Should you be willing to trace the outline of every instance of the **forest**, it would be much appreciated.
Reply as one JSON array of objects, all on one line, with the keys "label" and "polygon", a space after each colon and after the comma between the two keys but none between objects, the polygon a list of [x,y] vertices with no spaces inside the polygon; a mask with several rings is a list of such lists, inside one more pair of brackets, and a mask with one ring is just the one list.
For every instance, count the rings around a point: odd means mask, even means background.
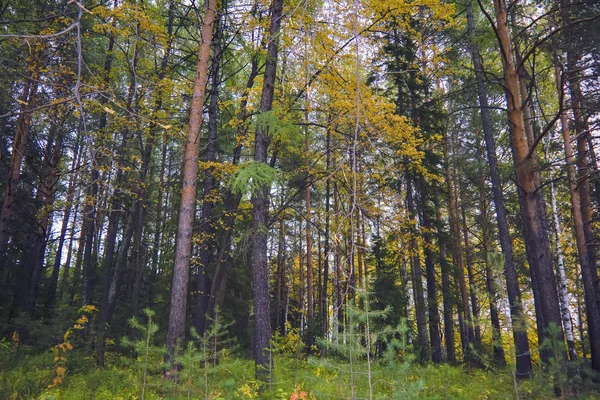
[{"label": "forest", "polygon": [[591,0],[0,0],[0,399],[501,399],[600,398],[600,95],[600,2]]}]

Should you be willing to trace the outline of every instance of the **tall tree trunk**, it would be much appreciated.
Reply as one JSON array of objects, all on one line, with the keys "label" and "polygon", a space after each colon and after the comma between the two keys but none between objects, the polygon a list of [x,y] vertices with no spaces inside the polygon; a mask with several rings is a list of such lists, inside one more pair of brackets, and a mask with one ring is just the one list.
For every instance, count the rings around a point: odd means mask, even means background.
[{"label": "tall tree trunk", "polygon": [[[116,305],[118,292],[121,282],[121,271],[127,262],[127,252],[131,236],[127,235],[130,225],[137,222],[141,208],[137,205],[141,198],[134,199],[134,214],[129,216],[123,236],[121,252],[125,249],[125,254],[119,254],[117,264],[114,263],[116,241],[122,215],[125,211],[125,205],[131,200],[131,196],[124,193],[123,186],[132,181],[124,169],[126,158],[129,152],[130,140],[130,128],[126,127],[123,132],[120,145],[116,150],[117,156],[115,161],[116,165],[115,189],[111,201],[112,205],[108,220],[107,233],[105,243],[105,252],[103,262],[103,288],[97,342],[97,366],[104,367],[105,336],[108,326],[111,322]],[[126,107],[127,112],[131,115],[135,115],[135,106],[137,95],[137,80],[135,71],[138,61],[138,51],[136,46],[134,50],[131,68]],[[142,156],[142,165],[141,170],[147,169],[147,157]],[[136,316],[137,307],[135,299],[132,303],[133,316]],[[140,177],[139,182],[145,184],[145,178]],[[130,185],[130,191],[135,191],[134,185]]]},{"label": "tall tree trunk", "polygon": [[466,265],[469,287],[469,295],[471,303],[472,317],[473,315],[474,344],[476,351],[481,351],[481,332],[479,320],[480,307],[477,295],[477,291],[473,266],[473,261],[471,251],[470,237],[468,228],[465,208],[464,191],[461,189],[460,200],[460,208],[461,212]]},{"label": "tall tree trunk", "polygon": [[440,319],[437,298],[437,285],[435,275],[436,275],[433,250],[433,224],[431,216],[431,208],[427,196],[427,187],[423,177],[419,180],[420,186],[420,210],[423,232],[424,249],[427,289],[427,304],[429,324],[429,332],[431,347],[431,360],[435,363],[441,363],[442,359],[442,353],[440,329]]},{"label": "tall tree trunk", "polygon": [[16,122],[16,127],[12,145],[12,153],[8,168],[8,179],[0,213],[0,278],[4,284],[7,278],[6,263],[7,258],[6,253],[9,238],[8,231],[10,221],[15,213],[17,207],[16,198],[19,183],[21,175],[21,168],[29,136],[29,132],[31,121],[31,112],[29,111],[33,106],[38,86],[36,82],[31,79],[26,79],[22,92],[19,98],[19,102],[22,106]]},{"label": "tall tree trunk", "polygon": [[[590,137],[590,128],[586,117],[584,117],[582,100],[583,96],[579,81],[577,58],[572,51],[567,51],[567,60],[569,75],[568,86],[571,97],[571,105],[573,112],[575,133],[577,140],[577,156],[576,161],[578,181],[577,186],[579,194],[579,198],[588,263],[588,267],[590,271],[597,303],[600,300],[600,282],[598,275],[592,221],[592,211],[590,189],[589,166],[588,168],[589,156],[587,142],[587,138]],[[597,366],[600,368],[600,358]],[[582,275],[584,280],[587,278]]]},{"label": "tall tree trunk", "polygon": [[526,378],[530,376],[532,371],[531,356],[529,350],[529,345],[523,318],[523,309],[521,301],[521,295],[516,268],[514,264],[513,249],[509,231],[501,180],[498,168],[495,139],[492,127],[492,120],[490,115],[484,76],[484,72],[479,49],[475,40],[476,36],[473,13],[471,3],[467,2],[467,16],[470,41],[470,49],[475,71],[481,118],[492,187],[493,198],[495,206],[499,240],[504,258],[504,273],[506,280],[516,358],[516,373],[518,378]]},{"label": "tall tree trunk", "polygon": [[[334,283],[334,318],[337,324],[338,332],[343,332],[343,300],[342,277],[341,254],[341,245],[339,236],[335,234],[333,243],[334,249],[334,268],[335,272]],[[339,207],[339,194],[337,180],[333,180],[333,213],[334,219],[333,224],[337,232],[340,228]],[[332,170],[335,171],[337,162],[335,156],[332,160]]]},{"label": "tall tree trunk", "polygon": [[452,257],[454,266],[455,278],[459,288],[460,300],[458,308],[459,316],[459,321],[461,321],[461,339],[463,355],[465,362],[470,363],[477,362],[471,348],[474,339],[474,335],[471,314],[469,306],[468,292],[465,279],[465,271],[459,215],[457,202],[458,198],[456,185],[450,158],[451,143],[445,131],[443,150],[444,156],[447,192],[448,192],[448,208],[450,220],[450,229],[453,241],[452,252]]},{"label": "tall tree trunk", "polygon": [[35,219],[35,227],[32,231],[28,232],[27,239],[29,246],[28,251],[23,254],[17,274],[15,297],[11,312],[13,316],[23,311],[25,317],[29,319],[33,318],[38,289],[44,262],[44,256],[49,232],[48,231],[54,198],[55,185],[58,179],[57,168],[61,156],[62,142],[57,124],[52,125],[43,154],[42,166],[38,189],[35,195],[33,213],[31,217]]},{"label": "tall tree trunk", "polygon": [[[161,159],[159,177],[159,184],[157,196],[155,216],[155,229],[153,237],[152,254],[152,263],[148,299],[149,307],[153,308],[156,289],[159,264],[159,256],[163,225],[163,197],[165,189],[165,174],[167,150],[167,140],[166,135],[163,131],[162,136]],[[157,78],[162,81],[165,75],[172,50],[172,43],[175,13],[175,0],[169,0],[169,4],[167,24],[168,41],[166,51],[161,61],[160,69],[157,74]],[[162,96],[160,93],[155,100],[155,110],[159,112],[162,108]]]},{"label": "tall tree trunk", "polygon": [[[531,155],[536,151],[528,143],[524,125],[523,108],[520,96],[520,88],[519,79],[512,53],[512,43],[508,25],[508,9],[505,0],[494,0],[494,8],[497,21],[496,30],[500,46],[508,108],[509,127],[515,167],[515,175],[524,227],[526,249],[534,292],[534,300],[539,311],[536,316],[538,321],[538,337],[541,344],[548,335],[548,327],[554,323],[558,329],[558,335],[557,339],[559,343],[563,340],[563,333],[557,292],[555,283],[549,244],[545,205],[540,184],[539,168],[536,158]],[[549,361],[550,354],[546,351],[542,351],[542,358],[545,362]],[[563,357],[564,353],[557,356]]]},{"label": "tall tree trunk", "polygon": [[69,242],[67,249],[67,254],[61,279],[61,285],[60,292],[62,295],[64,302],[64,296],[67,289],[73,252],[73,246],[78,218],[79,211],[81,202],[80,197],[81,190],[77,189],[75,198],[77,199],[75,205],[73,218],[71,224]]},{"label": "tall tree trunk", "polygon": [[303,241],[302,228],[302,219],[299,219],[298,224],[298,248],[299,270],[299,303],[300,325],[300,333],[303,334],[304,333],[306,317],[305,311],[306,305],[306,291],[305,280],[304,257]]},{"label": "tall tree trunk", "polygon": [[[331,177],[328,175],[326,179],[325,200],[325,222],[324,245],[324,250],[323,255],[324,259],[323,276],[322,291],[321,298],[322,302],[321,307],[321,313],[322,323],[321,336],[325,338],[328,331],[328,291],[329,277],[330,241],[330,197]],[[329,175],[331,165],[331,131],[330,127],[327,127],[326,136],[326,170]],[[322,356],[326,356],[323,352]]]},{"label": "tall tree trunk", "polygon": [[155,216],[155,226],[152,249],[152,265],[150,281],[149,296],[149,307],[152,308],[154,304],[154,300],[156,292],[158,270],[159,268],[159,257],[164,219],[163,214],[163,199],[166,181],[165,183],[166,156],[167,154],[167,141],[165,136],[163,133],[159,179],[159,183],[156,203]]},{"label": "tall tree trunk", "polygon": [[50,227],[55,197],[56,185],[59,178],[58,171],[60,159],[62,155],[63,135],[61,126],[54,126],[54,133],[49,141],[44,159],[42,163],[44,176],[38,189],[39,205],[40,209],[36,214],[40,215],[37,227],[37,233],[34,238],[32,263],[32,273],[28,289],[28,300],[25,308],[27,315],[33,318],[43,269],[47,243],[50,236]]},{"label": "tall tree trunk", "polygon": [[[224,202],[225,208],[225,215],[223,223],[224,229],[221,234],[217,264],[210,292],[206,313],[209,318],[214,317],[215,308],[221,309],[224,301],[226,286],[230,270],[230,259],[229,255],[231,250],[232,236],[235,221],[235,217],[242,196],[229,190],[226,193]],[[259,71],[258,66],[258,60],[255,55],[251,61],[251,67],[249,76],[241,99],[240,108],[237,118],[240,122],[240,126],[236,132],[236,145],[233,152],[232,164],[237,166],[240,160],[244,141],[248,133],[248,126],[246,122],[249,115],[247,105],[249,93],[253,86]]]},{"label": "tall tree trunk", "polygon": [[274,327],[282,334],[284,330],[285,321],[284,318],[284,309],[283,305],[284,299],[285,274],[286,270],[286,254],[285,231],[284,229],[285,225],[283,217],[279,222],[278,248],[277,255],[276,288],[275,295],[275,314]]},{"label": "tall tree trunk", "polygon": [[[585,241],[587,250],[588,264],[593,280],[593,286],[597,302],[600,302],[600,282],[598,278],[596,250],[594,243],[594,234],[592,224],[592,210],[590,190],[590,177],[588,164],[590,160],[590,152],[593,152],[593,142],[589,124],[585,111],[584,99],[580,81],[581,75],[580,58],[582,57],[576,47],[567,44],[566,50],[567,66],[567,85],[571,99],[571,107],[573,112],[575,133],[577,140],[577,153],[576,164],[577,168],[579,197]],[[563,27],[571,23],[569,14],[572,1],[568,0],[560,0]],[[595,364],[596,368],[600,368],[600,358]],[[592,165],[596,165],[596,159],[594,154]],[[587,278],[582,274],[583,280]]]},{"label": "tall tree trunk", "polygon": [[202,124],[206,85],[208,80],[208,69],[213,31],[217,5],[217,0],[208,0],[202,25],[201,40],[199,47],[196,74],[194,81],[187,139],[185,143],[182,169],[183,181],[177,233],[170,306],[167,336],[167,347],[169,355],[173,355],[177,346],[182,344],[181,342],[185,336],[189,271],[192,246],[192,235],[196,197],[196,186],[200,145],[200,130]]},{"label": "tall tree trunk", "polygon": [[453,310],[453,304],[450,277],[451,273],[451,269],[447,259],[447,239],[444,234],[443,228],[444,226],[441,214],[440,205],[435,203],[438,244],[439,251],[442,287],[443,312],[444,328],[444,338],[446,349],[447,361],[452,364],[456,363],[456,357]]},{"label": "tall tree trunk", "polygon": [[[578,160],[575,159],[571,143],[571,136],[566,111],[561,112],[561,124],[571,203],[571,209],[581,272],[583,283],[589,336],[590,340],[590,351],[592,362],[592,368],[600,372],[600,312],[597,300],[597,295],[594,285],[595,280],[592,272],[595,268],[590,259],[590,249],[585,231],[586,217],[590,217],[590,210],[583,211],[590,207],[589,188],[589,179],[587,175],[587,164],[582,172],[580,165],[588,162],[584,159],[582,164],[579,159],[586,156],[579,151],[586,149],[585,137],[583,144],[579,141],[587,133],[579,130],[581,121],[579,112],[574,111],[578,108],[577,100],[573,101],[573,94],[572,99],[578,150]],[[559,291],[562,301],[562,315],[565,322],[565,330],[569,352],[572,358],[576,357],[570,319],[569,307],[564,266],[559,259]],[[555,71],[557,88],[561,104],[564,91],[560,68],[556,66]],[[575,164],[577,164],[581,179],[577,180]],[[554,211],[556,206],[554,196],[552,197]],[[556,219],[555,224],[558,233],[558,223]],[[562,104],[558,105],[562,108]]]},{"label": "tall tree trunk", "polygon": [[[312,233],[311,204],[311,190],[310,157],[309,152],[310,148],[309,143],[309,137],[308,128],[305,129],[305,167],[306,171],[305,182],[305,212],[306,226],[305,230],[306,240],[306,256],[307,306],[307,322],[308,326],[312,326],[314,313],[314,300],[313,277],[312,243]],[[306,111],[305,118],[308,122],[308,111]]]},{"label": "tall tree trunk", "polygon": [[497,291],[494,277],[490,261],[490,251],[491,247],[490,242],[490,233],[491,227],[489,227],[487,210],[485,177],[482,175],[480,179],[479,188],[479,201],[481,233],[482,239],[482,244],[484,255],[485,273],[486,287],[490,310],[490,317],[492,328],[492,337],[493,359],[496,365],[501,366],[506,366],[505,354],[503,346],[497,301]]},{"label": "tall tree trunk", "polygon": [[83,260],[83,256],[86,238],[84,232],[84,227],[85,221],[82,221],[81,227],[79,233],[78,246],[72,282],[69,293],[68,298],[68,304],[72,306],[75,302],[76,293],[79,288],[81,281],[81,276]]},{"label": "tall tree trunk", "polygon": [[210,262],[210,249],[214,244],[210,239],[212,235],[211,216],[214,205],[212,193],[215,189],[214,167],[210,165],[216,161],[217,145],[218,101],[218,92],[220,80],[220,70],[222,47],[220,16],[217,16],[214,29],[213,46],[213,55],[210,80],[211,80],[211,87],[209,95],[208,120],[208,129],[206,149],[204,160],[210,166],[204,171],[205,175],[203,186],[203,200],[201,212],[199,233],[200,239],[197,269],[195,305],[193,324],[200,335],[204,334],[207,325],[206,316],[210,293],[207,270]]},{"label": "tall tree trunk", "polygon": [[67,189],[65,207],[63,211],[61,227],[52,271],[48,285],[47,292],[47,306],[50,318],[53,318],[57,295],[57,289],[59,276],[62,260],[63,250],[72,209],[77,181],[78,175],[77,171],[79,170],[81,163],[81,154],[83,150],[83,141],[81,135],[78,135],[73,149],[73,156],[69,173],[72,175],[69,178]]},{"label": "tall tree trunk", "polygon": [[423,291],[422,272],[420,261],[418,244],[416,238],[418,221],[417,220],[417,215],[414,204],[414,197],[412,182],[410,175],[407,179],[407,185],[406,202],[409,215],[414,225],[410,244],[412,259],[412,274],[413,292],[416,318],[417,332],[417,353],[420,361],[424,363],[429,359],[429,346],[427,329],[425,300]]},{"label": "tall tree trunk", "polygon": [[556,262],[559,298],[561,309],[561,314],[563,322],[563,328],[565,332],[565,336],[567,343],[569,358],[573,362],[577,357],[573,333],[573,324],[571,316],[569,300],[568,283],[565,268],[564,259],[559,236],[561,227],[560,226],[554,183],[551,181],[550,188],[551,202],[554,231],[554,250]]},{"label": "tall tree trunk", "polygon": [[[252,215],[253,219],[252,230],[252,256],[251,254],[254,318],[253,332],[254,342],[254,356],[257,379],[261,381],[270,381],[270,370],[268,349],[271,334],[269,304],[269,270],[267,254],[269,186],[262,184],[252,195]],[[267,56],[259,112],[264,113],[271,111],[272,107],[279,49],[278,42],[282,16],[283,0],[273,0],[271,8],[271,16]],[[255,135],[255,148],[254,161],[262,166],[266,166],[268,149],[271,139],[270,134],[265,126],[258,126]]]}]

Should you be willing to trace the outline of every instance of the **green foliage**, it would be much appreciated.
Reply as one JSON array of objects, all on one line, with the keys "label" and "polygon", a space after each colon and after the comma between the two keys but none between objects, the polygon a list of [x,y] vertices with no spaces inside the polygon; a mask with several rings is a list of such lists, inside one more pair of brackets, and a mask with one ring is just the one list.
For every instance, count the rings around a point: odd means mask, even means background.
[{"label": "green foliage", "polygon": [[133,350],[133,358],[132,367],[137,370],[141,371],[142,379],[141,398],[144,399],[146,390],[148,372],[159,373],[164,367],[163,360],[165,353],[165,348],[152,345],[152,340],[159,327],[152,319],[155,314],[151,309],[144,309],[143,311],[147,318],[147,324],[143,325],[133,316],[129,321],[129,326],[139,334],[139,339],[131,339],[124,337],[121,341],[122,346]]},{"label": "green foliage", "polygon": [[272,340],[272,353],[278,355],[292,355],[298,358],[302,356],[300,354],[305,347],[305,344],[302,340],[299,328],[292,328],[291,324],[287,320],[285,324],[286,328],[286,335],[282,335],[280,331],[276,331]]},{"label": "green foliage", "polygon": [[[446,365],[432,365],[422,366],[412,363],[412,354],[402,351],[402,343],[399,348],[374,362],[372,366],[374,399],[407,399],[414,398],[430,400],[514,399],[511,371],[506,369],[490,371]],[[0,371],[0,399],[88,399],[103,400],[140,398],[140,379],[139,370],[132,367],[130,361],[122,360],[97,370],[93,362],[87,361],[81,351],[75,349],[69,358],[77,361],[78,368],[72,367],[62,386],[45,391],[52,378],[51,364],[52,354],[48,352],[38,355],[24,355]],[[335,357],[298,359],[291,355],[275,355],[275,368],[273,383],[260,394],[260,399],[271,400],[289,400],[294,393],[299,395],[305,391],[307,399],[350,398],[349,363]],[[208,399],[221,399],[250,398],[252,393],[257,393],[252,360],[222,356],[216,369],[210,369]],[[149,375],[146,395],[146,399],[159,399],[180,400],[188,399],[188,390],[182,379],[178,385],[170,380],[163,380],[160,374]],[[538,372],[534,379],[519,382],[519,396],[520,400],[549,399],[556,398],[551,384]],[[206,394],[202,376],[192,377],[189,398],[204,399]],[[353,376],[358,398],[368,390],[366,375],[357,373]],[[598,393],[580,390],[576,399],[598,399]],[[366,367],[364,362],[354,363],[352,369],[364,371]]]},{"label": "green foliage", "polygon": [[207,330],[202,336],[198,334],[194,327],[191,328],[191,334],[192,340],[188,342],[186,350],[181,354],[175,357],[174,362],[182,368],[178,373],[181,382],[185,387],[188,399],[192,398],[198,398],[202,392],[205,399],[213,398],[209,396],[211,390],[210,385],[209,375],[214,378],[220,367],[219,361],[224,358],[228,358],[231,351],[224,346],[232,341],[227,339],[228,329],[233,323],[224,324],[221,322],[220,313],[218,309]]},{"label": "green foliage", "polygon": [[387,306],[392,307],[387,313],[386,323],[395,326],[400,323],[401,318],[407,318],[407,315],[403,315],[409,303],[408,294],[397,284],[399,280],[401,271],[394,259],[389,241],[375,236],[372,254],[376,264],[375,274],[375,278],[373,282],[373,301],[371,306],[375,310],[382,310]]},{"label": "green foliage", "polygon": [[272,110],[258,114],[255,120],[255,129],[259,129],[265,132],[278,142],[282,144],[293,146],[300,146],[303,139],[301,132],[298,126],[281,117],[282,112],[277,109],[272,109]]},{"label": "green foliage", "polygon": [[252,161],[243,165],[236,171],[232,174],[229,182],[229,186],[232,192],[239,194],[244,194],[248,192],[253,193],[265,187],[270,187],[272,183],[278,179],[278,171],[274,168],[264,163]]}]

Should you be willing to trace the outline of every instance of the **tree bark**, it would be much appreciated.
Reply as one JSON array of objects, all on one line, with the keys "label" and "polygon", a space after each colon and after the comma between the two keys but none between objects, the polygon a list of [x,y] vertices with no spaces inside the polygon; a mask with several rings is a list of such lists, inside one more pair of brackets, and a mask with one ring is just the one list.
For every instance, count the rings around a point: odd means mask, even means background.
[{"label": "tree bark", "polygon": [[13,140],[12,149],[12,153],[8,169],[8,179],[0,213],[0,278],[4,284],[7,277],[6,264],[7,257],[6,253],[9,237],[8,233],[10,221],[15,213],[17,205],[16,198],[21,175],[21,169],[29,136],[29,132],[31,121],[31,112],[29,111],[33,106],[38,85],[32,79],[26,79],[23,88],[22,92],[19,98],[19,102],[22,106],[16,122],[16,128]]},{"label": "tree bark", "polygon": [[[305,182],[305,212],[306,226],[305,230],[306,240],[306,270],[307,290],[307,324],[312,327],[314,312],[314,301],[313,278],[312,244],[311,213],[311,185],[309,145],[309,139],[308,128],[305,129],[305,167],[306,171]],[[305,120],[308,121],[308,113],[306,112]]]},{"label": "tree bark", "polygon": [[[329,273],[329,263],[330,243],[329,239],[330,231],[330,189],[331,185],[330,176],[328,175],[326,179],[325,200],[325,222],[324,245],[323,258],[324,256],[323,279],[321,299],[322,301],[321,307],[322,319],[322,337],[325,338],[328,331],[328,318],[329,314],[328,309],[328,295]],[[329,175],[331,163],[331,130],[328,126],[326,133],[326,170]],[[322,349],[322,355],[325,356],[324,351]]]},{"label": "tree bark", "polygon": [[469,308],[469,304],[468,293],[465,278],[465,271],[460,224],[458,212],[457,197],[457,189],[454,182],[455,178],[452,169],[450,158],[450,140],[446,132],[444,132],[444,141],[443,150],[444,156],[447,192],[448,192],[448,209],[450,221],[450,229],[453,241],[452,252],[452,256],[454,267],[454,276],[459,288],[460,300],[458,307],[459,317],[461,324],[461,339],[464,361],[468,363],[475,363],[476,361],[471,347],[474,340],[474,334],[471,315]]},{"label": "tree bark", "polygon": [[212,193],[215,189],[214,166],[210,165],[216,161],[217,145],[218,99],[218,92],[220,80],[220,70],[222,47],[220,16],[217,16],[214,29],[213,46],[213,55],[210,80],[211,80],[211,87],[209,95],[208,120],[208,130],[206,148],[204,159],[208,166],[204,171],[205,175],[203,185],[203,200],[201,212],[199,233],[200,241],[198,252],[198,259],[196,279],[196,301],[193,324],[199,334],[203,335],[208,324],[206,316],[209,301],[210,289],[207,272],[210,262],[210,249],[214,244],[210,238],[213,231],[211,224],[211,217],[214,206],[214,197]]},{"label": "tree bark", "polygon": [[[515,167],[515,175],[524,227],[526,249],[534,294],[534,300],[537,305],[538,335],[540,345],[548,336],[548,327],[552,324],[556,325],[559,336],[555,338],[559,343],[564,340],[557,292],[554,277],[548,237],[548,227],[545,206],[540,185],[539,168],[535,157],[530,154],[535,150],[530,148],[528,142],[524,124],[523,107],[520,96],[520,88],[519,79],[512,53],[512,43],[508,25],[508,9],[505,0],[494,0],[494,8],[497,21],[496,28],[501,51],[504,79],[507,97],[509,127]],[[550,354],[543,350],[541,355],[544,362],[549,362]],[[555,356],[564,357],[564,352]]]},{"label": "tree bark", "polygon": [[469,286],[469,295],[471,303],[471,308],[473,319],[473,327],[474,335],[473,339],[475,348],[477,351],[481,351],[481,332],[479,320],[480,307],[477,293],[471,248],[470,237],[467,222],[465,207],[465,201],[463,195],[464,191],[461,190],[460,201],[460,206],[462,221],[463,238],[464,242],[466,266]]},{"label": "tree bark", "polygon": [[419,250],[416,238],[418,221],[414,203],[412,180],[410,176],[407,179],[407,190],[406,197],[407,210],[414,225],[410,244],[412,259],[412,274],[413,292],[416,318],[417,332],[417,352],[419,360],[424,364],[429,358],[429,346],[427,329],[425,300],[423,291],[422,272],[419,254]]},{"label": "tree bark", "polygon": [[490,310],[490,317],[492,328],[492,337],[493,359],[497,366],[505,366],[506,362],[502,339],[501,329],[497,301],[497,290],[493,273],[489,258],[491,253],[490,234],[491,228],[489,224],[487,210],[485,177],[481,175],[479,187],[479,201],[481,233],[482,239],[481,238],[484,256],[486,287]]},{"label": "tree bark", "polygon": [[447,246],[443,228],[444,226],[442,219],[441,212],[439,204],[435,204],[438,243],[439,251],[441,275],[442,287],[443,312],[444,328],[444,338],[446,349],[447,361],[452,364],[456,364],[455,336],[454,331],[453,303],[450,277],[451,273],[450,266],[447,259]]},{"label": "tree bark", "polygon": [[422,176],[419,181],[421,194],[420,199],[420,211],[423,230],[422,230],[426,272],[427,292],[427,304],[429,324],[429,332],[431,347],[431,360],[435,363],[441,363],[442,359],[442,353],[440,329],[440,319],[437,298],[437,288],[435,267],[433,249],[433,224],[431,216],[432,209],[429,207],[429,203],[426,192],[427,188]]},{"label": "tree bark", "polygon": [[192,102],[190,108],[190,115],[188,133],[184,148],[183,164],[182,169],[183,181],[177,233],[170,306],[167,336],[167,347],[170,357],[174,354],[177,346],[181,346],[185,335],[188,288],[189,271],[192,245],[192,235],[196,196],[196,189],[200,144],[200,130],[202,124],[206,85],[208,80],[208,69],[213,31],[217,5],[216,0],[208,0],[202,25],[201,40],[199,47],[196,74],[194,81]]},{"label": "tree bark", "polygon": [[[592,362],[592,368],[600,372],[600,312],[597,300],[597,295],[594,285],[594,277],[592,272],[595,268],[590,259],[590,249],[586,235],[585,222],[586,214],[591,212],[585,209],[590,207],[589,188],[589,179],[587,175],[587,164],[584,171],[579,167],[586,162],[585,158],[581,164],[580,159],[585,157],[581,150],[585,151],[587,144],[584,137],[584,144],[579,141],[587,133],[579,130],[581,121],[579,112],[575,111],[578,107],[577,100],[573,101],[573,89],[572,91],[572,99],[574,110],[576,135],[577,135],[578,159],[575,159],[571,143],[571,136],[566,111],[561,112],[561,129],[563,140],[571,203],[571,209],[584,291],[588,329],[590,341],[590,351]],[[570,357],[575,359],[576,355],[570,320],[570,315],[565,273],[563,264],[559,262],[559,293],[561,294],[562,312]],[[559,92],[559,97],[562,101],[564,91],[560,68],[556,64],[555,73],[556,85]],[[581,180],[577,180],[575,165],[577,165]],[[555,210],[555,200],[553,195],[553,210]],[[558,233],[558,221],[556,220],[555,224]],[[562,110],[563,104],[559,104]]]},{"label": "tree bark", "polygon": [[[223,305],[228,277],[231,268],[230,263],[231,240],[235,221],[235,215],[238,209],[241,198],[241,194],[236,194],[227,189],[224,202],[225,206],[225,214],[223,224],[224,229],[221,234],[217,264],[210,291],[206,313],[209,318],[214,317],[214,313],[217,308],[221,309]],[[256,56],[253,56],[251,62],[251,69],[244,92],[241,99],[240,108],[237,118],[240,122],[240,126],[236,132],[236,145],[233,152],[232,165],[238,165],[240,159],[244,141],[248,133],[248,127],[246,123],[249,115],[247,105],[248,98],[250,91],[254,85],[255,78],[258,74],[258,61]]]},{"label": "tree bark", "polygon": [[531,358],[527,336],[523,318],[523,309],[521,301],[521,294],[514,262],[512,241],[510,237],[502,187],[502,182],[499,174],[495,140],[492,127],[492,120],[490,115],[484,76],[484,72],[478,47],[475,41],[476,35],[471,3],[467,1],[467,16],[470,41],[470,49],[475,71],[482,124],[488,162],[494,202],[495,206],[499,240],[504,258],[504,270],[508,295],[516,357],[516,373],[518,378],[526,378],[531,376],[532,370]]},{"label": "tree bark", "polygon": [[[251,259],[252,271],[254,318],[254,356],[257,380],[270,382],[270,370],[268,349],[271,334],[269,304],[269,269],[267,257],[268,219],[268,208],[270,187],[262,184],[252,195],[252,215],[253,219],[252,230],[253,234]],[[273,0],[271,8],[271,15],[268,48],[259,112],[264,113],[272,109],[279,48],[278,43],[282,16],[283,0]],[[267,152],[271,140],[270,135],[265,126],[258,126],[255,135],[255,146],[254,161],[263,165],[267,165]]]},{"label": "tree bark", "polygon": [[83,150],[83,140],[79,134],[73,149],[74,154],[72,159],[70,171],[71,175],[68,182],[65,207],[63,212],[62,219],[61,228],[58,240],[57,248],[52,271],[48,285],[47,294],[47,306],[50,318],[53,318],[56,304],[58,282],[62,259],[63,249],[65,241],[72,209],[73,209],[73,204],[79,169],[81,164],[81,154]]}]

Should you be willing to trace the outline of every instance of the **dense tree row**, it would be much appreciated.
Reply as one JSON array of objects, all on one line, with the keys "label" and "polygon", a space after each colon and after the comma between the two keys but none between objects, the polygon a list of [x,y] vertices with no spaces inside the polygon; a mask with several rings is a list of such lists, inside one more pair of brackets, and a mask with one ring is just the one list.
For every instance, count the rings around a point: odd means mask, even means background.
[{"label": "dense tree row", "polygon": [[0,218],[0,333],[25,345],[46,348],[58,339],[79,306],[92,305],[101,310],[83,334],[100,367],[105,364],[105,354],[121,350],[112,339],[127,334],[124,321],[148,307],[156,311],[170,356],[182,348],[192,326],[202,335],[217,312],[236,323],[228,329],[255,358],[258,378],[268,380],[270,338],[298,328],[310,352],[320,339],[333,343],[350,324],[363,331],[370,325],[354,322],[348,307],[384,312],[391,326],[407,319],[414,350],[421,362],[514,365],[517,377],[530,377],[534,365],[582,359],[600,372],[600,282],[598,278],[596,215],[600,206],[597,148],[600,7],[592,0],[457,2],[421,0],[335,2],[207,0],[204,4],[175,0],[47,1],[0,2],[0,188],[3,194]]}]

